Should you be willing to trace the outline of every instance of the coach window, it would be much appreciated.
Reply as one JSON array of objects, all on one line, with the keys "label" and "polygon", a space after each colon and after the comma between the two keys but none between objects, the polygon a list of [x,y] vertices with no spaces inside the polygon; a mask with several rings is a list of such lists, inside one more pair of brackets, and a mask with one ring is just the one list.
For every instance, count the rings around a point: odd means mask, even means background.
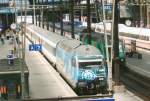
[{"label": "coach window", "polygon": [[129,34],[129,37],[134,38],[134,35],[133,34]]},{"label": "coach window", "polygon": [[146,41],[149,41],[149,37],[147,35],[146,37]]},{"label": "coach window", "polygon": [[134,35],[134,38],[139,39],[139,35]]},{"label": "coach window", "polygon": [[139,39],[143,40],[143,36],[141,35],[140,34]]},{"label": "coach window", "polygon": [[137,39],[139,39],[139,35],[135,35],[133,36]]},{"label": "coach window", "polygon": [[147,36],[145,36],[145,41],[147,41]]},{"label": "coach window", "polygon": [[128,37],[128,33],[126,34],[127,33],[122,33],[123,36]]},{"label": "coach window", "polygon": [[74,58],[72,58],[72,66],[75,67],[76,67],[76,59]]},{"label": "coach window", "polygon": [[123,36],[128,37],[131,35],[127,33],[123,33]]},{"label": "coach window", "polygon": [[143,40],[146,40],[146,36],[143,36]]},{"label": "coach window", "polygon": [[138,38],[142,40],[147,40],[147,37],[142,35]]},{"label": "coach window", "polygon": [[142,36],[140,35],[139,34],[138,39],[142,39]]},{"label": "coach window", "polygon": [[149,38],[148,36],[144,36],[147,38],[144,40],[149,41],[148,37]]},{"label": "coach window", "polygon": [[131,37],[131,34],[129,33],[124,33],[124,36],[127,37]]},{"label": "coach window", "polygon": [[145,35],[145,40],[148,41],[148,37],[146,36]]},{"label": "coach window", "polygon": [[141,39],[144,40],[145,40],[145,36],[141,36]]},{"label": "coach window", "polygon": [[127,33],[126,36],[132,38],[133,38],[133,34]]},{"label": "coach window", "polygon": [[100,32],[101,32],[101,29],[99,28],[95,29]]},{"label": "coach window", "polygon": [[61,49],[59,47],[57,50],[57,55],[61,60],[62,58]]},{"label": "coach window", "polygon": [[125,36],[124,33],[119,33],[120,36]]},{"label": "coach window", "polygon": [[144,40],[147,41],[147,36],[144,36]]},{"label": "coach window", "polygon": [[145,40],[145,36],[141,35],[139,39],[144,40]]}]

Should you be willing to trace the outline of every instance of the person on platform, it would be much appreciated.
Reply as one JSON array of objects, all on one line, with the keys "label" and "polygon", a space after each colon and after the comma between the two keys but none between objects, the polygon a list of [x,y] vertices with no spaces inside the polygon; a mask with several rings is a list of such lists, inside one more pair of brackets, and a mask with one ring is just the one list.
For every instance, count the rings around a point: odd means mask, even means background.
[{"label": "person on platform", "polygon": [[4,35],[2,33],[1,38],[1,43],[4,44],[5,43],[4,39],[5,39]]}]

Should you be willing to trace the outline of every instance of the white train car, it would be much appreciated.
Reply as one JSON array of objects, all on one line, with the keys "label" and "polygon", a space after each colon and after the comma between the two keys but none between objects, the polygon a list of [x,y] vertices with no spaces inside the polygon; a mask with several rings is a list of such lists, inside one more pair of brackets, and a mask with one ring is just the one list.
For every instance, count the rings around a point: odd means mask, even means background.
[{"label": "white train car", "polygon": [[[123,40],[124,41],[126,45],[131,45],[131,42],[134,42],[132,41],[136,42],[136,47],[147,49],[149,50],[150,48],[150,29],[146,28],[145,28],[129,27],[123,24],[119,24],[119,38]],[[97,32],[104,32],[104,27],[102,22],[100,23],[98,23],[92,26],[95,30]],[[111,25],[110,23],[106,23],[106,32],[110,32],[111,30]]]},{"label": "white train car", "polygon": [[119,38],[123,40],[124,40],[125,44],[127,45],[131,45],[132,42],[136,42],[136,47],[150,50],[150,29],[144,28],[129,27],[124,27],[126,28],[121,28],[123,29],[119,30]]}]

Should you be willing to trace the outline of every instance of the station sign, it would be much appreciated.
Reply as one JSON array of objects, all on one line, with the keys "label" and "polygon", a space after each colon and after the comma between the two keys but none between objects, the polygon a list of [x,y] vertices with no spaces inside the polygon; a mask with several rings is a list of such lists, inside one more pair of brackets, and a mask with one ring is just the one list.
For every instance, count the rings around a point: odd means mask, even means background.
[{"label": "station sign", "polygon": [[[113,5],[111,4],[106,4],[105,6],[104,4],[104,9],[108,11],[112,11],[113,9]],[[118,3],[117,7],[119,11],[120,9],[120,5]]]},{"label": "station sign", "polygon": [[104,6],[104,9],[107,10],[112,10],[112,5],[108,4]]},{"label": "station sign", "polygon": [[29,47],[29,51],[42,51],[42,45],[40,44],[30,44]]},{"label": "station sign", "polygon": [[113,98],[109,98],[107,99],[97,99],[85,100],[88,101],[115,101],[115,99]]}]

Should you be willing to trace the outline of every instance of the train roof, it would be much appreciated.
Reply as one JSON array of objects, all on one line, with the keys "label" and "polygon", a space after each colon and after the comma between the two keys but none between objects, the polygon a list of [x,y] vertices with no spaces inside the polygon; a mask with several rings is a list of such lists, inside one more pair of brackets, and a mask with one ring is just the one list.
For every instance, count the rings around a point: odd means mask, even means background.
[{"label": "train roof", "polygon": [[77,40],[71,39],[67,39],[69,40],[63,40],[58,43],[57,46],[69,52],[74,50],[74,49],[78,47],[83,43]]},{"label": "train roof", "polygon": [[[81,35],[86,32],[83,32],[84,29],[88,28],[85,26],[76,27],[76,26],[74,27],[74,34],[78,34],[78,35]],[[70,25],[65,25],[63,26],[63,30],[71,33],[71,28]],[[59,23],[56,23],[55,27],[57,28],[60,29],[60,24]],[[97,32],[92,32],[92,34],[91,33],[92,37],[94,37],[98,35],[96,34],[95,33],[97,33]],[[94,33],[94,34],[93,33]],[[102,34],[102,33],[101,34]]]},{"label": "train roof", "polygon": [[[119,32],[123,33],[127,33],[131,34],[140,35],[150,36],[150,29],[148,28],[134,27],[129,27],[123,24],[119,24]],[[104,27],[102,22],[98,23],[96,23],[96,24],[92,26],[96,28],[104,29]],[[111,30],[111,24],[110,23],[106,23],[106,30]]]},{"label": "train roof", "polygon": [[127,26],[123,28],[120,27],[120,24],[119,27],[119,32],[128,33],[138,35],[150,36],[150,29],[146,28],[130,27],[127,27]]},{"label": "train roof", "polygon": [[98,55],[102,55],[100,51],[95,47],[90,45],[81,45],[75,49],[75,52],[80,56],[87,56]]},{"label": "train roof", "polygon": [[[75,25],[74,29],[74,33],[77,34],[83,31],[83,29],[87,28],[84,26],[76,27]],[[64,24],[63,26],[63,30],[71,33],[71,26],[70,28],[71,25]],[[60,23],[56,23],[55,27],[59,29],[60,29]]]},{"label": "train roof", "polygon": [[83,45],[82,42],[74,39],[70,39],[56,34],[54,34],[51,32],[45,30],[41,28],[34,25],[32,25],[28,26],[29,29],[34,31],[40,33],[41,36],[39,36],[45,38],[45,41],[49,42],[49,44],[54,44],[55,48],[56,46],[61,48],[67,51],[68,52],[74,52],[79,55],[84,56],[84,55],[88,56],[89,54],[89,56],[94,55],[101,55],[100,51],[95,47],[90,45]]},{"label": "train roof", "polygon": [[101,55],[100,51],[95,47],[90,45],[86,45],[82,44],[82,42],[77,40],[71,39],[69,40],[64,40],[59,42],[57,46],[67,51],[68,52],[74,52],[79,55],[83,56],[87,56],[90,55],[88,56],[95,55]]},{"label": "train roof", "polygon": [[37,34],[37,32],[40,33],[40,37],[41,37],[50,44],[52,45],[50,46],[56,47],[57,43],[62,40],[67,40],[68,38],[60,36],[61,35],[55,34],[54,33],[41,28],[34,25],[31,25],[27,27],[30,28],[28,29],[35,31]]}]

